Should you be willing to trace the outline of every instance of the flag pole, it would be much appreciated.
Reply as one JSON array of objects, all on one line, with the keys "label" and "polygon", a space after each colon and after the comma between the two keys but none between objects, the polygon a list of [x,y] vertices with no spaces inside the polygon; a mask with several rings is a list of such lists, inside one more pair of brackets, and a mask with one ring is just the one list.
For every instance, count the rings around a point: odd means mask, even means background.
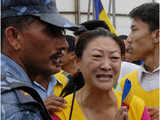
[{"label": "flag pole", "polygon": [[111,10],[112,0],[109,0],[109,5],[108,12],[108,16],[110,19]]},{"label": "flag pole", "polygon": [[80,17],[80,0],[75,0],[75,22],[76,24],[80,24],[80,20],[81,22]]},{"label": "flag pole", "polygon": [[112,4],[112,8],[113,18],[113,25],[116,30],[116,17],[115,13],[116,13],[115,0],[113,0]]},{"label": "flag pole", "polygon": [[91,0],[89,0],[88,3],[88,13],[87,22],[90,18],[90,12],[91,4]]},{"label": "flag pole", "polygon": [[92,6],[93,10],[93,19],[96,19],[95,10],[95,5],[94,4],[95,4],[94,0],[93,0],[93,5],[92,3],[93,7]]},{"label": "flag pole", "polygon": [[81,17],[80,4],[80,0],[78,0],[78,24],[82,23],[81,22]]}]

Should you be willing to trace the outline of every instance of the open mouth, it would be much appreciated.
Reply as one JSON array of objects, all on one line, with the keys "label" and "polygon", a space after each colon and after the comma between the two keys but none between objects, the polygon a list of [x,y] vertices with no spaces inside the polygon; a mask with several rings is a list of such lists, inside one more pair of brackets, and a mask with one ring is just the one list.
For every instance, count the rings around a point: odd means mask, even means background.
[{"label": "open mouth", "polygon": [[106,81],[113,78],[113,75],[111,74],[97,74],[96,77],[97,78],[102,81]]}]

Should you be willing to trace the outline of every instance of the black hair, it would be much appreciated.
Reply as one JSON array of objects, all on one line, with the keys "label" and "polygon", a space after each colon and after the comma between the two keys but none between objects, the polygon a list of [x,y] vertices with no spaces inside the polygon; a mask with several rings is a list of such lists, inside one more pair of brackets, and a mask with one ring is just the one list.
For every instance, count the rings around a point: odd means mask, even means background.
[{"label": "black hair", "polygon": [[84,25],[87,29],[88,30],[93,30],[99,27],[105,28],[106,30],[110,31],[109,27],[108,26],[104,21],[100,20],[89,20],[91,21],[87,21],[81,24],[82,25]]},{"label": "black hair", "polygon": [[68,83],[62,91],[60,95],[60,96],[64,97],[76,91],[77,91],[84,86],[85,82],[83,76],[81,72],[79,72],[75,73],[72,77],[71,75],[70,79]]},{"label": "black hair", "polygon": [[149,24],[150,30],[151,31],[155,31],[153,30],[159,29],[159,3],[147,3],[143,4],[133,9],[129,14],[130,17],[134,19],[138,18],[139,19],[148,24]]},{"label": "black hair", "polygon": [[66,35],[66,40],[69,46],[68,51],[71,52],[75,50],[75,37],[70,35]]},{"label": "black hair", "polygon": [[[78,41],[75,48],[75,53],[79,60],[80,58],[81,60],[84,51],[90,41],[91,41],[95,38],[100,37],[98,36],[110,37],[118,44],[121,50],[121,55],[122,57],[125,53],[125,47],[123,42],[114,34],[109,31],[108,31],[103,28],[97,28],[97,29],[89,31],[83,33],[78,37]],[[85,81],[81,72],[79,72],[75,75],[73,75],[73,76],[70,80],[66,86],[62,91],[62,92],[60,96],[63,96],[64,97],[68,95],[69,94],[73,93],[83,87],[85,83]]]},{"label": "black hair", "polygon": [[74,35],[77,35],[75,36],[82,34],[82,33],[87,31],[88,30],[93,30],[99,27],[101,27],[109,31],[110,31],[110,29],[106,23],[104,21],[100,20],[91,20],[81,23],[81,26],[79,30],[74,33]]},{"label": "black hair", "polygon": [[16,28],[20,30],[22,30],[26,28],[32,23],[36,20],[41,18],[34,16],[30,15],[26,15],[24,16],[18,16],[6,17],[1,19],[1,49],[2,49],[4,45],[2,44],[4,44],[5,34],[5,29],[10,26],[14,26]]},{"label": "black hair", "polygon": [[129,37],[126,35],[119,35],[118,38],[122,40],[125,40]]}]

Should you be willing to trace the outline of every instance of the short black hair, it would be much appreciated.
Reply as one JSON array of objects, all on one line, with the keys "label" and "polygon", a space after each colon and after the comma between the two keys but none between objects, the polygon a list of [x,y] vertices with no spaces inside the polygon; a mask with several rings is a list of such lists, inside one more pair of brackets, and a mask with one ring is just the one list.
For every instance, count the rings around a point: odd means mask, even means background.
[{"label": "short black hair", "polygon": [[150,31],[155,31],[153,30],[159,29],[159,3],[146,3],[144,4],[143,4],[133,9],[129,14],[130,17],[134,19],[138,18],[139,19],[148,24],[150,28]]},{"label": "short black hair", "polygon": [[68,51],[69,52],[71,52],[75,50],[75,40],[76,38],[75,37],[70,35],[66,35],[66,40],[69,46]]}]

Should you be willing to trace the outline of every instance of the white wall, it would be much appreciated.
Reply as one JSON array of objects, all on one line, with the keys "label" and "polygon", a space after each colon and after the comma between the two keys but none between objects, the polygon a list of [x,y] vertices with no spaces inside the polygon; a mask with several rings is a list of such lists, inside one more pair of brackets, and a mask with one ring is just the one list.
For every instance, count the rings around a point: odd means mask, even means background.
[{"label": "white wall", "polygon": [[[115,3],[116,9],[116,13],[123,14],[128,14],[129,12],[130,11],[135,7],[147,2],[152,2],[152,0],[116,0],[116,5]],[[122,34],[127,34],[128,36],[130,29],[130,25],[131,21],[129,17],[123,16],[116,16],[116,29],[119,35]],[[75,0],[56,0],[57,4],[57,7],[59,11],[74,11],[74,4]],[[83,12],[87,12],[88,10],[88,0],[80,0],[80,11]],[[101,0],[104,8],[108,13],[109,1],[110,0]],[[64,16],[71,21],[75,23],[75,19],[74,14],[67,15],[65,14]],[[87,15],[81,15],[80,21],[81,23],[85,21],[87,21]],[[93,16],[91,16],[90,19],[93,19]],[[159,2],[160,2],[160,0],[156,0]],[[111,16],[111,20],[112,22],[112,18]],[[91,10],[92,12],[92,7]],[[91,4],[93,4],[92,2]],[[92,1],[93,3],[93,0]]]}]

